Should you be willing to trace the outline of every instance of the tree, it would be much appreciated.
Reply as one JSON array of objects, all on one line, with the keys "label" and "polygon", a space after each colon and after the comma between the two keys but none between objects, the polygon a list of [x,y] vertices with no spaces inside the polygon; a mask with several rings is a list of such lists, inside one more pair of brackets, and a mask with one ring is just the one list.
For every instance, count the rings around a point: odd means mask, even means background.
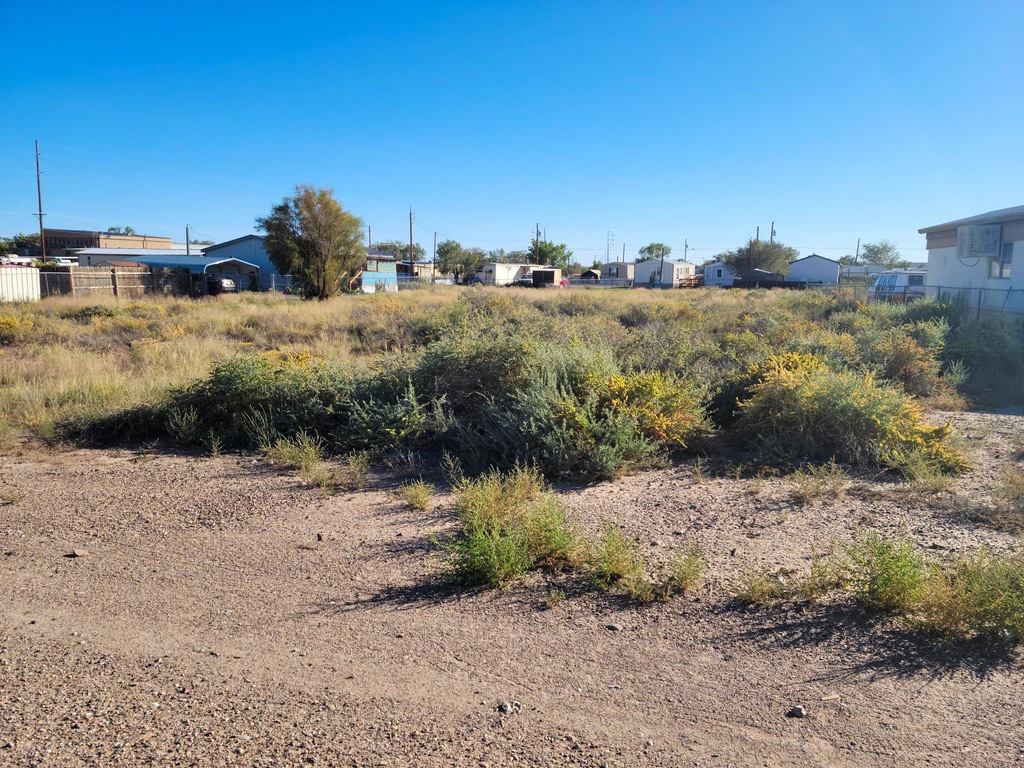
[{"label": "tree", "polygon": [[281,274],[292,274],[292,286],[305,298],[325,299],[339,292],[343,280],[352,280],[366,261],[361,219],[346,211],[334,198],[332,189],[298,185],[294,196],[286,197],[273,208],[269,216],[256,219],[257,227],[266,233],[264,246],[273,264]]},{"label": "tree", "polygon": [[888,269],[900,268],[909,266],[911,262],[902,258],[894,243],[884,239],[876,243],[866,243],[861,246],[861,258],[864,263],[882,266]]},{"label": "tree", "polygon": [[545,239],[538,242],[531,242],[527,255],[527,263],[542,265],[548,265],[560,268],[567,268],[573,253],[565,243],[555,244]]},{"label": "tree", "polygon": [[212,245],[216,243],[213,240],[205,239],[190,239],[188,242],[191,244],[208,245]]},{"label": "tree", "polygon": [[[409,260],[409,243],[400,241],[386,241],[372,245],[373,249],[389,255],[393,257],[397,260]],[[425,260],[425,249],[418,243],[414,243],[413,248],[413,261],[419,261]]]},{"label": "tree", "polygon": [[799,257],[799,252],[795,249],[778,242],[770,242],[752,239],[734,251],[718,255],[736,275],[755,269],[760,269],[785,275],[789,273],[789,263]]},{"label": "tree", "polygon": [[107,232],[110,234],[136,235],[136,231],[131,225],[123,227],[119,226],[113,226],[108,228]]},{"label": "tree", "polygon": [[672,251],[670,246],[660,243],[652,243],[639,249],[638,253],[639,257],[636,259],[637,263],[653,259],[669,258]]},{"label": "tree", "polygon": [[843,256],[839,259],[839,263],[844,266],[850,266],[855,264],[856,256],[849,254]]},{"label": "tree", "polygon": [[40,237],[38,233],[32,234],[25,234],[21,233],[8,238],[4,237],[0,237],[0,254],[14,253],[25,256],[37,254],[40,250]]},{"label": "tree", "polygon": [[457,283],[462,276],[478,271],[487,255],[483,250],[478,248],[466,249],[459,242],[449,239],[438,244],[437,248],[436,263],[438,270],[441,274],[452,274]]}]

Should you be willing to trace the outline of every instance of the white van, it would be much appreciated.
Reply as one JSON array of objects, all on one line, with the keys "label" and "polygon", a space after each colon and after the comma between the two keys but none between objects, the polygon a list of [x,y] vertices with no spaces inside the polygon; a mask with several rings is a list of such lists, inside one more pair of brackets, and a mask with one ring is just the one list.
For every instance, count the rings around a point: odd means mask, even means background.
[{"label": "white van", "polygon": [[894,270],[878,274],[868,289],[868,303],[877,302],[904,303],[925,297],[925,283],[926,271]]}]

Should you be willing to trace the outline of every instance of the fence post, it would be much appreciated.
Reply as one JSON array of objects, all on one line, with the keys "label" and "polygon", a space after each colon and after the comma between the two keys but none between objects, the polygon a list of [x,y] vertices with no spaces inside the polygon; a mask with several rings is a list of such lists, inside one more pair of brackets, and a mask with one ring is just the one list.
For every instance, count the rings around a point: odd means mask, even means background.
[{"label": "fence post", "polygon": [[118,281],[116,268],[111,268],[110,272],[111,276],[112,287],[114,298],[118,297]]}]

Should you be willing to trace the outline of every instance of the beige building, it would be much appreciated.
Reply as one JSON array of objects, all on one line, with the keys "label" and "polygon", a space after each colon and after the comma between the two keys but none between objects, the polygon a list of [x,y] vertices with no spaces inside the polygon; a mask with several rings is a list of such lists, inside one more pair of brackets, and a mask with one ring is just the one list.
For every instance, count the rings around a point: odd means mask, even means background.
[{"label": "beige building", "polygon": [[68,230],[43,228],[47,257],[53,257],[73,255],[78,249],[93,248],[147,249],[172,249],[172,241],[170,237],[162,237],[139,234],[130,235],[107,232]]}]

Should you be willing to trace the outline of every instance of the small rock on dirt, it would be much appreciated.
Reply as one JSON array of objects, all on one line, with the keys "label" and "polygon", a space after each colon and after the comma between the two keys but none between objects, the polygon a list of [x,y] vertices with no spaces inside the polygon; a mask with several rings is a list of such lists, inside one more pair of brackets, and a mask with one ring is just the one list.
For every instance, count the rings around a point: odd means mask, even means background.
[{"label": "small rock on dirt", "polygon": [[621,632],[623,628],[621,625],[612,623],[607,625],[606,628],[610,631],[617,632]]},{"label": "small rock on dirt", "polygon": [[89,550],[81,548],[76,548],[66,555],[66,557],[71,558],[80,558],[85,557],[89,555]]},{"label": "small rock on dirt", "polygon": [[786,716],[792,718],[802,718],[806,717],[806,712],[804,707],[800,705],[793,706],[788,712]]},{"label": "small rock on dirt", "polygon": [[497,711],[502,714],[518,714],[522,709],[522,704],[516,701],[504,702],[498,705]]}]

